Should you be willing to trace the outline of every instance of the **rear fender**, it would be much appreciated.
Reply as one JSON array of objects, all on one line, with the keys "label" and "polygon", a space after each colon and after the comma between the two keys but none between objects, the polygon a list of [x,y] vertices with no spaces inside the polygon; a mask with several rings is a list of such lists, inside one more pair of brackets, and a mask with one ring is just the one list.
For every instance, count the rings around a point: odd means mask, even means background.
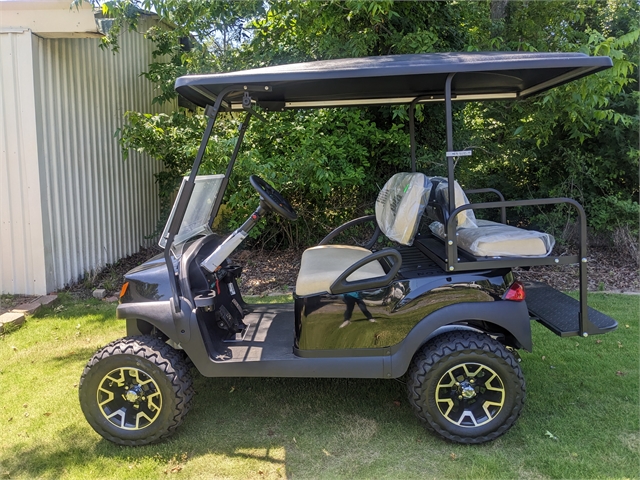
[{"label": "rear fender", "polygon": [[[438,310],[426,317],[413,328],[402,342],[390,348],[391,366],[391,377],[396,378],[403,375],[406,371],[415,353],[429,340],[447,331],[459,329],[482,331],[472,322],[483,322],[497,326],[497,330],[501,330],[509,334],[516,341],[518,346],[528,351],[532,349],[530,318],[525,302],[500,301],[496,302],[455,304]],[[459,324],[462,322],[471,322],[471,325]]]}]

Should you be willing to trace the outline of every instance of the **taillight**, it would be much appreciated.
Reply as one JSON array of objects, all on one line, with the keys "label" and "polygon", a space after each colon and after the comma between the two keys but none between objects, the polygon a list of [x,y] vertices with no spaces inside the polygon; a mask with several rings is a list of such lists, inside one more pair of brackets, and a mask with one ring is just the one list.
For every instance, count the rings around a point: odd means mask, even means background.
[{"label": "taillight", "polygon": [[506,300],[515,301],[521,301],[525,300],[526,295],[523,283],[516,281],[509,287],[503,298]]}]

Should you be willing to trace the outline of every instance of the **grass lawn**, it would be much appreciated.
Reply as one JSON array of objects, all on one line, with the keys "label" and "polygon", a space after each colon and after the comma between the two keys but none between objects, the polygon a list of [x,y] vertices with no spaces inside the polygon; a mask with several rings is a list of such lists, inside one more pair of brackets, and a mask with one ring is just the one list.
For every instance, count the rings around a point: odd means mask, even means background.
[{"label": "grass lawn", "polygon": [[527,404],[517,424],[502,438],[481,446],[462,446],[449,443],[425,431],[412,414],[401,382],[388,380],[298,379],[209,379],[197,376],[194,406],[177,434],[160,444],[136,448],[115,446],[94,433],[79,410],[77,385],[82,369],[95,349],[124,334],[124,322],[115,319],[115,307],[95,300],[79,302],[64,300],[60,306],[29,319],[24,327],[0,339],[0,478],[168,478],[330,478],[637,478],[640,474],[639,389],[639,296],[594,294],[589,297],[590,305],[619,320],[618,331],[599,337],[561,339],[538,324],[533,325],[534,353],[522,352],[522,365],[527,383]]}]

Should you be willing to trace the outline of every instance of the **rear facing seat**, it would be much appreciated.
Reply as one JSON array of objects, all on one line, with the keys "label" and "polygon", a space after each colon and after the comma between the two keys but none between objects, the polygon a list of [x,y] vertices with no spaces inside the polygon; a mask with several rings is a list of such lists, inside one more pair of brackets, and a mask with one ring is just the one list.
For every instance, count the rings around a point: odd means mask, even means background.
[{"label": "rear facing seat", "polygon": [[[465,210],[458,215],[457,242],[459,248],[477,257],[544,257],[549,255],[555,243],[554,237],[546,233],[523,229],[490,221],[476,219],[472,210]],[[445,236],[444,222],[448,219],[448,184],[447,179],[440,177],[431,177],[433,186],[426,211],[428,217],[434,220],[430,225],[430,230],[438,237],[444,240]],[[460,186],[455,181],[455,202],[456,208],[470,203]]]}]

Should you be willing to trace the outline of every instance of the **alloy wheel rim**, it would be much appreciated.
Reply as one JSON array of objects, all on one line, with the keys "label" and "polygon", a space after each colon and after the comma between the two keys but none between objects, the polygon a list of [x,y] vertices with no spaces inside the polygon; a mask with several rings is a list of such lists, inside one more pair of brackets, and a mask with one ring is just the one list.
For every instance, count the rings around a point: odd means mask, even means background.
[{"label": "alloy wheel rim", "polygon": [[162,396],[159,386],[152,377],[140,369],[127,367],[121,367],[113,370],[104,376],[97,389],[97,402],[101,413],[112,425],[125,430],[140,430],[149,426],[158,418],[162,408]]},{"label": "alloy wheel rim", "polygon": [[504,405],[506,393],[503,381],[495,371],[486,365],[470,362],[456,365],[444,373],[438,382],[435,391],[436,403],[440,412],[445,419],[456,426],[471,428],[485,425],[495,419],[501,411]]}]

